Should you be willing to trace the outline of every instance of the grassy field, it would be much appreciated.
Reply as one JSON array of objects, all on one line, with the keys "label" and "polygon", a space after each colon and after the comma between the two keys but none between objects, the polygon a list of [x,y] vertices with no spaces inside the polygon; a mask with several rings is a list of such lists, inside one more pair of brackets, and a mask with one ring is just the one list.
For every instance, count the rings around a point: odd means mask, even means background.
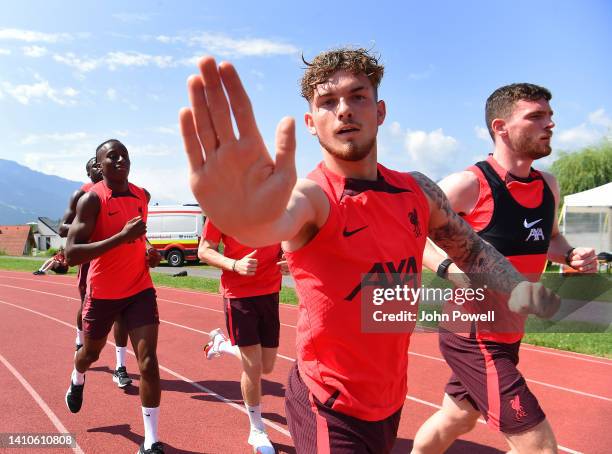
[{"label": "grassy field", "polygon": [[[612,358],[612,332],[608,331],[601,333],[567,332],[559,333],[526,333],[523,340],[528,343],[570,351],[595,355]],[[214,293],[218,292],[219,280],[200,277],[189,276],[177,278],[161,273],[152,272],[152,277],[155,284],[161,286],[189,289]],[[4,257],[0,256],[0,269],[16,271],[35,271],[44,263],[44,259],[25,259]],[[297,304],[297,298],[294,289],[283,287],[280,297],[281,302],[289,304]],[[69,274],[76,274],[76,268],[70,268]],[[583,331],[582,327],[573,331]],[[425,277],[424,281],[429,280]]]}]

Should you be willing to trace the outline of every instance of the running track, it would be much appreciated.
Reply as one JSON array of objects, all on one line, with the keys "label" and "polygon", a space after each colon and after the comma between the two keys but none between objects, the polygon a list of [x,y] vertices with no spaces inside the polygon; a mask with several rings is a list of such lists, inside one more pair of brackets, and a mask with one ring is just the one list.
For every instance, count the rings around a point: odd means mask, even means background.
[{"label": "running track", "polygon": [[[33,276],[28,273],[0,271],[0,432],[76,433],[78,446],[72,450],[78,453],[134,453],[144,438],[138,393],[138,372],[133,354],[128,355],[127,368],[135,382],[126,392],[119,390],[110,379],[115,359],[111,342],[87,376],[84,403],[80,413],[73,415],[66,408],[64,398],[72,368],[75,317],[79,302],[75,279],[71,276]],[[169,453],[249,453],[246,442],[248,422],[242,406],[239,384],[239,363],[227,357],[205,362],[201,349],[209,331],[225,324],[219,295],[161,287],[157,289],[161,322],[158,355],[161,368],[162,396],[159,434]],[[605,453],[612,452],[612,360],[525,345],[522,349],[520,366],[553,425],[561,452]],[[417,428],[439,405],[449,370],[438,352],[436,334],[418,333],[413,335],[409,357],[409,389],[394,453],[408,453]],[[281,343],[275,371],[265,378],[263,408],[269,433],[279,452],[295,453],[287,428],[283,403],[284,385],[295,355],[295,327],[297,312],[296,307],[281,305]],[[454,444],[449,453],[498,453],[508,450],[502,437],[478,423],[476,429]],[[5,449],[0,452],[69,452],[69,449]]]}]

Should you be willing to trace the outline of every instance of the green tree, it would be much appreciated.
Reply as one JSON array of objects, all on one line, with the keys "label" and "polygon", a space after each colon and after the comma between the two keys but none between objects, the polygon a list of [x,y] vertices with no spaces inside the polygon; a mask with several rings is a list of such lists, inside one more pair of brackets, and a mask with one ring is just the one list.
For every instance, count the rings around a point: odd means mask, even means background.
[{"label": "green tree", "polygon": [[612,142],[609,140],[604,140],[600,144],[586,147],[577,152],[561,152],[559,158],[551,165],[551,171],[557,179],[560,187],[561,197],[563,201],[563,196],[587,190],[608,183],[612,181]]}]

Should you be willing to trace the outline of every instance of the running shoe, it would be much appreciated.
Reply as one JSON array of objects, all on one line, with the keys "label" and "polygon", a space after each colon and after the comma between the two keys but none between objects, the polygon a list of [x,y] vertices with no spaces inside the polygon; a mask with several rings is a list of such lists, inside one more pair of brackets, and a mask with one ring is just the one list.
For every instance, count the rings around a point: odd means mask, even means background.
[{"label": "running shoe", "polygon": [[132,379],[128,375],[125,366],[121,366],[114,371],[113,376],[113,380],[119,388],[124,388],[132,383]]},{"label": "running shoe", "polygon": [[156,442],[152,444],[151,448],[145,450],[144,447],[144,443],[140,445],[139,449],[136,454],[164,454],[164,450],[163,445],[161,442]]},{"label": "running shoe", "polygon": [[248,443],[252,446],[254,454],[275,454],[275,450],[266,432],[252,427],[249,434]]}]

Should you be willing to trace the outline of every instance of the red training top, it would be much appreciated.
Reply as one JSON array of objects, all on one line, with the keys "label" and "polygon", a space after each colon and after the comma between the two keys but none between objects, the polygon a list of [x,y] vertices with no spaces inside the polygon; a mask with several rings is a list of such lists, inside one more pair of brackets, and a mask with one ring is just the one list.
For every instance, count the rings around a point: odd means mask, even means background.
[{"label": "red training top", "polygon": [[[87,287],[92,298],[101,299],[122,299],[136,294],[153,286],[146,257],[146,244],[144,235],[136,240],[128,243],[123,243],[91,261],[87,279]],[[140,216],[145,223],[148,215],[147,197],[145,191],[141,188],[130,183],[128,191],[124,193],[113,193],[108,187],[103,180],[90,189],[97,194],[100,201],[100,210],[98,214],[94,230],[90,238],[90,242],[97,242],[111,237],[121,231],[127,222],[135,217]]]},{"label": "red training top", "polygon": [[[280,268],[277,264],[282,254],[280,244],[259,248],[252,258],[259,260],[255,276],[245,276],[233,271],[223,270],[220,282],[220,290],[224,298],[241,298],[265,295],[279,292],[281,287],[281,277]],[[216,226],[207,219],[202,234],[203,238],[218,244],[222,242],[224,246],[224,256],[237,260],[242,258],[255,250],[241,244],[233,238],[220,232]]]},{"label": "red training top", "polygon": [[428,201],[414,178],[408,174],[390,170],[379,164],[377,181],[368,181],[342,177],[332,172],[321,162],[308,177],[321,187],[329,199],[330,209],[328,218],[315,237],[299,250],[285,253],[300,300],[297,328],[297,355],[299,371],[306,385],[317,400],[339,412],[368,421],[384,420],[403,406],[407,391],[408,346],[413,325],[404,325],[407,329],[395,332],[391,324],[380,324],[378,331],[367,332],[372,321],[369,313],[362,319],[362,309],[372,308],[371,293],[373,289],[391,286],[396,283],[410,281],[419,287],[423,252],[428,231],[429,217]]}]

